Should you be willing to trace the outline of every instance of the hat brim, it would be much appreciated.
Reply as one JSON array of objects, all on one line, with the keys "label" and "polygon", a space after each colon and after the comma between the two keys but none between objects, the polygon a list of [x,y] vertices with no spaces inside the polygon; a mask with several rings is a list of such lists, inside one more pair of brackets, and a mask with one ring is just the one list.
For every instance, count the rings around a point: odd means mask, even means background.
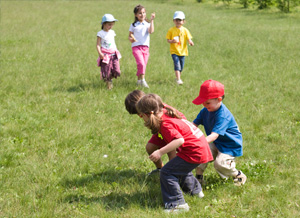
[{"label": "hat brim", "polygon": [[195,105],[200,105],[204,103],[207,99],[203,98],[199,96],[192,101]]}]

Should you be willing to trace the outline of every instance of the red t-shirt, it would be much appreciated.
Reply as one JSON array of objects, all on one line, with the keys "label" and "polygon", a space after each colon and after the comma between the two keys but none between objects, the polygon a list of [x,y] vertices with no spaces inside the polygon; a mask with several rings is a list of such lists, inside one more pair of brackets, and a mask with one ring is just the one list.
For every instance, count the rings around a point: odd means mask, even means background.
[{"label": "red t-shirt", "polygon": [[[159,147],[160,148],[166,145],[166,143],[163,139],[158,136],[158,134],[154,134],[148,142],[149,143],[151,143]],[[181,112],[168,105],[164,103],[163,103],[165,107],[173,108],[183,119],[186,119],[185,115]],[[163,112],[166,113],[166,109],[163,109]]]},{"label": "red t-shirt", "polygon": [[188,162],[197,164],[206,163],[213,160],[213,157],[211,153],[209,145],[207,142],[205,137],[200,129],[199,129],[190,122],[186,120],[182,119],[172,118],[164,114],[162,117],[162,122],[159,133],[167,144],[174,140],[174,139],[183,138],[185,141],[181,146],[176,149],[177,153],[177,156]]}]

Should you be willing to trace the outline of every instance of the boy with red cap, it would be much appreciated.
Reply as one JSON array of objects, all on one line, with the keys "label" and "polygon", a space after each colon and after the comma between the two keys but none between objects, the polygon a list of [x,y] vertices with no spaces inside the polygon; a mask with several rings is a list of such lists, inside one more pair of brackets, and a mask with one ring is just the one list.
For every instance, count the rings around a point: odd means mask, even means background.
[{"label": "boy with red cap", "polygon": [[[193,102],[194,104],[199,105],[203,104],[204,107],[193,122],[196,126],[203,125],[207,135],[206,139],[210,145],[211,151],[214,158],[214,166],[219,175],[223,178],[227,178],[232,177],[237,186],[243,185],[246,181],[247,177],[241,171],[236,169],[235,157],[242,156],[243,153],[242,148],[242,135],[232,114],[222,102],[224,98],[224,85],[217,81],[213,80],[207,80],[201,85],[199,95]],[[204,171],[207,167],[207,163],[205,164],[200,164],[196,169],[196,177],[200,183],[204,183],[203,176]]]}]

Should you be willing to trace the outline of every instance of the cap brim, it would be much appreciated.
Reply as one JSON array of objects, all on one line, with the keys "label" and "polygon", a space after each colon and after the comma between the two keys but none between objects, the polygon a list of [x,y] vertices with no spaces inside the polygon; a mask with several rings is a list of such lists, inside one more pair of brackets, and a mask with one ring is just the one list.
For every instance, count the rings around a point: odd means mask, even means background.
[{"label": "cap brim", "polygon": [[207,99],[202,98],[199,96],[192,101],[195,105],[200,105],[204,103]]}]

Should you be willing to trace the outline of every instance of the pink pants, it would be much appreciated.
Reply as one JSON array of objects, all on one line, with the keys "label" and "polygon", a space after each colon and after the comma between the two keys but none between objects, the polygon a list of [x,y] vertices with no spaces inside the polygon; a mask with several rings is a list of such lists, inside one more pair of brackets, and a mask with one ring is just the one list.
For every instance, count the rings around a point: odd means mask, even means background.
[{"label": "pink pants", "polygon": [[137,76],[146,74],[145,73],[147,64],[149,56],[149,47],[147,46],[134,46],[136,47],[132,47],[132,52],[134,57],[135,57],[137,65]]}]

